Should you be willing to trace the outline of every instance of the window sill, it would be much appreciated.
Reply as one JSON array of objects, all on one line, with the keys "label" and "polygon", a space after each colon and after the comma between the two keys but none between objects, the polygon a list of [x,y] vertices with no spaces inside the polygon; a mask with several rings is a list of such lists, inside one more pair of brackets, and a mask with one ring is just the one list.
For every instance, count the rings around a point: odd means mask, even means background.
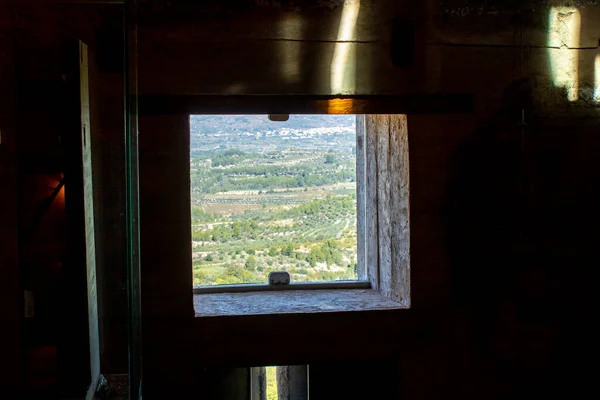
[{"label": "window sill", "polygon": [[194,294],[194,308],[196,317],[231,316],[265,315],[282,314],[305,314],[339,312],[370,311],[406,309],[401,304],[386,298],[376,291],[369,289],[321,289],[317,290],[293,290],[238,293],[222,293]]}]

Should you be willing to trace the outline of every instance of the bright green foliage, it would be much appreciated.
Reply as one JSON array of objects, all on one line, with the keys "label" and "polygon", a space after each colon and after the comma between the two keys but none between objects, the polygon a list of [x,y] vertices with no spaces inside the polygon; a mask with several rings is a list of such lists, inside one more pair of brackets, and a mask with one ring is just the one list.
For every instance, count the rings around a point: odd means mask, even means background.
[{"label": "bright green foliage", "polygon": [[223,152],[218,153],[212,157],[212,165],[213,167],[233,165],[238,163],[249,156],[244,152],[240,150],[236,149],[231,149]]},{"label": "bright green foliage", "polygon": [[343,261],[341,253],[335,240],[333,239],[327,239],[320,244],[311,248],[307,257],[307,260],[312,267],[315,267],[317,263],[321,262],[325,262],[329,265],[341,265]]},{"label": "bright green foliage", "polygon": [[220,284],[228,284],[247,283],[251,283],[256,281],[256,280],[253,274],[242,267],[238,265],[230,265],[223,273],[216,278],[215,283]]}]

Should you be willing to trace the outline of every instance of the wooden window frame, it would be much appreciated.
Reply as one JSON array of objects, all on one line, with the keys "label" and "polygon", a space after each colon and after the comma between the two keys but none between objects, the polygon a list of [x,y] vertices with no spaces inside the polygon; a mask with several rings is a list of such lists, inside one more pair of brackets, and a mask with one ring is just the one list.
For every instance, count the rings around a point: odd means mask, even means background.
[{"label": "wooden window frame", "polygon": [[[230,284],[206,286],[194,286],[193,291],[194,295],[212,294],[221,293],[241,293],[274,291],[307,290],[364,289],[371,289],[373,286],[373,282],[367,279],[365,258],[363,253],[367,250],[365,246],[357,246],[358,260],[358,272],[359,278],[355,280],[325,281],[291,282],[286,285],[272,285],[268,283],[244,284]],[[357,191],[357,227],[364,226],[364,220],[365,216],[364,212],[359,212],[360,207],[364,207],[364,200],[359,201],[358,198],[366,192],[358,185],[364,185],[366,180],[364,167],[366,154],[363,148],[359,150],[359,146],[362,146],[364,134],[364,124],[365,118],[361,115],[355,115],[356,119],[356,143],[357,147],[356,158],[356,165],[357,177],[356,181]],[[357,228],[357,244],[365,241],[366,231]]]},{"label": "wooden window frame", "polygon": [[[201,286],[193,288],[194,296],[199,296],[226,293],[239,293],[285,291],[306,291],[355,289],[351,296],[361,297],[361,289],[373,289],[382,296],[394,302],[396,308],[410,308],[409,195],[407,123],[406,115],[398,114],[363,115],[359,113],[356,117],[357,137],[357,225],[358,281],[344,281],[293,283],[286,285],[257,284]],[[231,302],[233,308],[241,310],[240,314],[244,313],[265,312],[259,304],[254,307],[242,307],[231,301],[233,297],[220,297],[218,301]],[[211,310],[197,315],[218,315],[219,311],[211,308],[212,302],[194,302]],[[242,300],[253,302],[265,302],[274,300],[272,296],[263,298],[254,296]],[[306,301],[310,302],[311,293],[305,292]],[[368,301],[364,301],[364,310],[370,310]],[[358,305],[354,304],[347,310],[356,310]],[[323,301],[322,297],[315,297],[314,302]],[[314,306],[302,310],[315,311]],[[374,309],[381,307],[383,303],[379,303]]]}]

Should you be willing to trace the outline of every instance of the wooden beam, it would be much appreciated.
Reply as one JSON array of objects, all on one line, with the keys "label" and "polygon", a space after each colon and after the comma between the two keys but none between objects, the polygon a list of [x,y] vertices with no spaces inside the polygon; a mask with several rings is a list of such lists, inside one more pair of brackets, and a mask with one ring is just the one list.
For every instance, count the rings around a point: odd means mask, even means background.
[{"label": "wooden beam", "polygon": [[442,93],[436,94],[389,95],[350,96],[278,95],[170,95],[151,94],[139,95],[140,115],[223,114],[375,114],[427,114],[468,113],[472,111],[474,100],[472,95],[467,93]]}]

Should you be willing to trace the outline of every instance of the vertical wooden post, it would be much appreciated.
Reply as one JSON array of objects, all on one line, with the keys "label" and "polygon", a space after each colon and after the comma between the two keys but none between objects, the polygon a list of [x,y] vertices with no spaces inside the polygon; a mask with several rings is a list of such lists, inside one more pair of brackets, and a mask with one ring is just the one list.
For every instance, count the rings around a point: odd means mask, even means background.
[{"label": "vertical wooden post", "polygon": [[356,132],[357,136],[356,149],[356,173],[357,207],[357,254],[358,276],[358,280],[368,280],[368,276],[366,260],[366,200],[365,196],[366,174],[366,155],[365,150],[366,146],[365,123],[365,115],[356,115]]},{"label": "vertical wooden post", "polygon": [[100,351],[98,317],[98,308],[96,272],[95,232],[94,219],[94,203],[92,163],[90,108],[89,67],[87,46],[79,41],[80,67],[80,87],[82,150],[83,197],[84,204],[85,236],[87,283],[88,315],[90,363],[91,378],[88,396],[94,393],[100,374]]},{"label": "vertical wooden post", "polygon": [[68,232],[68,251],[63,265],[62,280],[61,318],[60,322],[64,328],[58,344],[58,376],[61,396],[92,399],[99,374],[99,352],[95,265],[95,252],[93,216],[93,201],[91,159],[90,121],[87,47],[79,41],[76,46],[71,47],[66,51],[65,66],[64,114],[65,198]]},{"label": "vertical wooden post", "polygon": [[390,231],[391,239],[391,268],[388,281],[385,282],[385,288],[383,292],[388,294],[391,299],[399,302],[406,307],[410,307],[410,232],[409,191],[410,184],[409,179],[408,125],[406,115],[392,115],[390,119],[390,157],[389,162],[391,174],[390,179],[390,191],[391,195],[390,210],[391,227]]},{"label": "vertical wooden post", "polygon": [[376,160],[377,170],[377,221],[379,264],[379,289],[383,296],[390,297],[389,287],[386,283],[390,281],[392,265],[391,258],[391,247],[392,247],[390,230],[391,226],[390,213],[393,205],[392,200],[392,193],[390,193],[390,181],[392,176],[395,172],[389,170],[390,150],[390,115],[379,115],[375,116],[377,123],[375,132],[377,143],[377,156]]},{"label": "vertical wooden post", "polygon": [[367,115],[365,127],[366,144],[364,156],[366,168],[365,179],[365,227],[367,276],[375,290],[379,290],[381,294],[408,307],[410,302],[409,179],[408,132],[406,115]]},{"label": "vertical wooden post", "polygon": [[377,200],[378,192],[377,165],[377,135],[376,131],[378,121],[376,116],[372,115],[366,115],[365,132],[366,139],[365,150],[366,173],[365,198],[366,207],[365,216],[366,260],[367,270],[367,276],[374,290],[379,290],[379,269],[378,234],[377,222],[378,218]]}]

